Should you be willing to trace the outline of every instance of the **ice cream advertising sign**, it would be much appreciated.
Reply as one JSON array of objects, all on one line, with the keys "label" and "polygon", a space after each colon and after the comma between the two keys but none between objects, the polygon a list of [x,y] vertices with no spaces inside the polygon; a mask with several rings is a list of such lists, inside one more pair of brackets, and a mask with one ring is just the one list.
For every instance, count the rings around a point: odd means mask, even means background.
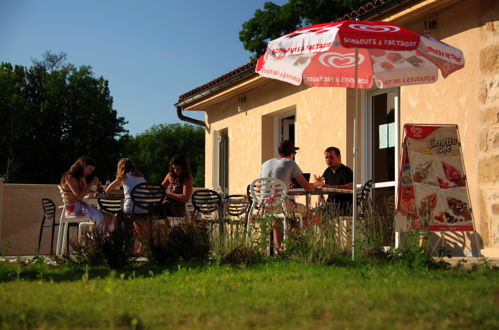
[{"label": "ice cream advertising sign", "polygon": [[411,221],[411,229],[429,229],[433,231],[474,231],[472,210],[470,203],[457,125],[421,125],[405,124],[404,129],[405,136],[404,140],[400,173],[398,202],[397,211]]}]

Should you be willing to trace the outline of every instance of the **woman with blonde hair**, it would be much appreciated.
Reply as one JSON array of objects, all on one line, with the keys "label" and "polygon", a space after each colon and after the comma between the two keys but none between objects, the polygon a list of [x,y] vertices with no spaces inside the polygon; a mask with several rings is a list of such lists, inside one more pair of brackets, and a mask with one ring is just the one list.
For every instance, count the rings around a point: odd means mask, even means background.
[{"label": "woman with blonde hair", "polygon": [[66,197],[66,217],[73,217],[86,216],[93,220],[99,225],[105,225],[107,229],[111,228],[114,222],[114,216],[106,213],[103,213],[93,206],[83,202],[83,198],[88,194],[92,192],[91,187],[95,185],[98,187],[100,186],[99,179],[95,177],[87,184],[85,177],[90,175],[95,170],[96,164],[95,160],[86,156],[82,156],[71,166],[69,170],[64,173],[60,181],[60,185]]},{"label": "woman with blonde hair", "polygon": [[131,159],[127,158],[121,158],[118,162],[117,166],[116,179],[107,186],[105,192],[111,192],[122,186],[125,199],[124,198],[123,212],[128,214],[132,213],[132,209],[135,213],[147,213],[147,211],[141,208],[137,207],[133,209],[133,202],[131,198],[131,192],[136,185],[146,182],[143,175],[137,168],[135,164]]}]

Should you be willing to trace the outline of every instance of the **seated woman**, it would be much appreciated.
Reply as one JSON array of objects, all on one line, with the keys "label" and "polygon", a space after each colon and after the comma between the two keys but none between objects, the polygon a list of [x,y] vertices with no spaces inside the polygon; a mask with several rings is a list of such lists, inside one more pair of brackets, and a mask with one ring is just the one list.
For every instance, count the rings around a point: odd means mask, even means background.
[{"label": "seated woman", "polygon": [[147,213],[147,211],[137,206],[133,208],[133,202],[131,198],[131,192],[136,185],[146,182],[143,175],[136,167],[135,163],[131,159],[127,158],[123,158],[118,161],[117,168],[116,177],[114,181],[109,184],[106,188],[105,193],[111,193],[115,190],[117,190],[121,185],[123,188],[124,197],[123,212],[127,214],[132,213],[132,209],[135,214],[140,214]]},{"label": "seated woman", "polygon": [[[131,197],[131,192],[138,184],[145,183],[146,181],[142,173],[137,168],[134,162],[128,158],[123,158],[118,161],[116,176],[115,180],[107,186],[105,192],[109,194],[123,186],[124,199],[123,210],[124,213],[130,215],[133,211],[133,215],[146,214],[148,211],[137,206],[134,207],[133,201]],[[145,225],[140,221],[137,221],[141,218],[134,218],[133,227],[136,234],[144,233],[145,229]],[[138,256],[143,254],[141,242],[136,242],[135,252]]]},{"label": "seated woman", "polygon": [[96,166],[96,163],[91,157],[83,156],[78,159],[63,175],[61,179],[60,185],[65,194],[67,203],[66,208],[66,217],[72,217],[87,216],[96,222],[100,226],[105,225],[107,230],[111,230],[113,226],[115,217],[110,214],[104,214],[99,210],[93,206],[83,202],[83,199],[88,193],[93,192],[90,187],[94,185],[100,185],[98,177],[94,177],[88,185],[84,178],[93,172]]},{"label": "seated woman", "polygon": [[162,185],[165,189],[167,199],[166,200],[165,207],[167,216],[176,217],[185,217],[185,203],[190,200],[192,193],[193,181],[189,164],[183,156],[176,155],[170,160],[169,167],[169,171],[162,183]]}]

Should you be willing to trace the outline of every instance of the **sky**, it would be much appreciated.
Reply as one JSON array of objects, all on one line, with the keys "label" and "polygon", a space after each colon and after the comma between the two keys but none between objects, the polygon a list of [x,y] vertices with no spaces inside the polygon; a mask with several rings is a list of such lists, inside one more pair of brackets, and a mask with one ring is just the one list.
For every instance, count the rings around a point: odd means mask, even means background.
[{"label": "sky", "polygon": [[[0,61],[31,67],[33,58],[40,60],[46,51],[57,53],[63,52],[67,54],[67,62],[77,66],[88,65],[92,67],[95,77],[103,77],[108,80],[114,109],[129,122],[125,127],[134,136],[157,124],[167,124],[179,122],[174,105],[178,100],[178,96],[210,81],[249,62],[250,52],[244,50],[239,34],[243,22],[251,18],[257,9],[263,9],[264,0],[146,0],[142,1],[104,0],[0,0]],[[186,112],[186,115],[199,119],[204,118],[202,112]],[[277,4],[283,5],[288,0],[272,0]]]}]

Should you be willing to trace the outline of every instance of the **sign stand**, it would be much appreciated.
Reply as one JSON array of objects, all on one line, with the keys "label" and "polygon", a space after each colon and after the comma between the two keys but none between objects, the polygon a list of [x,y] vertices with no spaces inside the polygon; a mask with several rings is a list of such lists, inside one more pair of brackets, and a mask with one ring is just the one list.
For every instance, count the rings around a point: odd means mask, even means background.
[{"label": "sign stand", "polygon": [[[463,232],[463,241],[465,241],[466,232],[475,231],[473,215],[469,195],[457,125],[404,124],[404,138],[401,163],[396,216],[395,223],[396,231],[407,231],[408,227],[414,230],[426,230],[430,232],[439,232],[440,236],[431,251],[432,255],[441,241],[444,248],[446,241],[446,234],[453,232]],[[474,232],[476,247],[480,256],[477,234]],[[463,244],[463,254],[466,248]]]}]

